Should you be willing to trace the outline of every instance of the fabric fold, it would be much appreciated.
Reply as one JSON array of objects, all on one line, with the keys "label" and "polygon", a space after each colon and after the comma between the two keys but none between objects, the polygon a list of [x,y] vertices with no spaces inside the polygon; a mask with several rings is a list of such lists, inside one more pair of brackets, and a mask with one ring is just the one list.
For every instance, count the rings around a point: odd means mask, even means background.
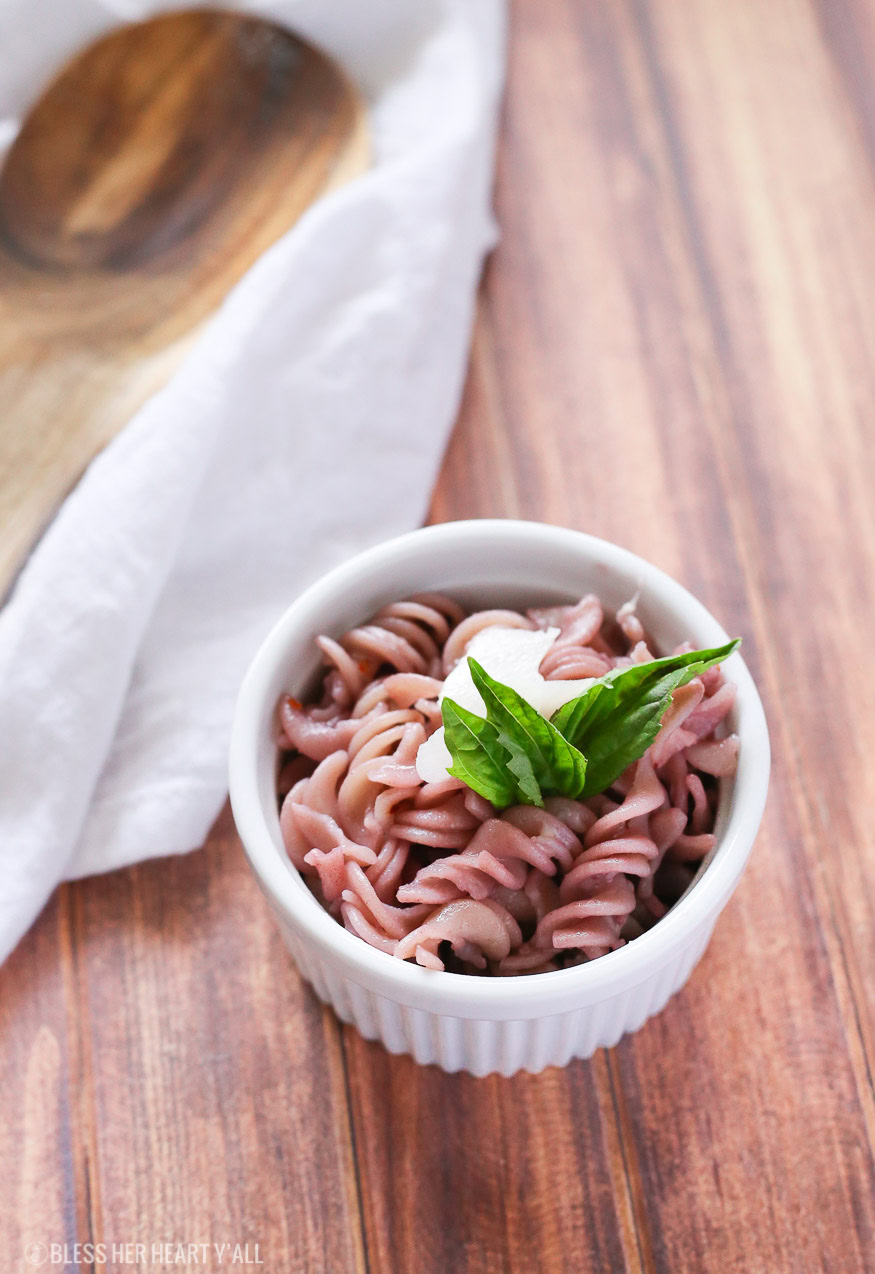
[{"label": "fabric fold", "polygon": [[[460,395],[480,266],[494,236],[489,197],[503,58],[503,8],[496,0],[385,0],[363,7],[349,1],[279,0],[249,9],[282,22],[342,59],[371,101],[375,159],[372,170],[318,203],[253,266],[211,322],[176,375],[92,464],[32,555],[0,617],[0,958],[15,945],[60,879],[111,869],[150,856],[183,852],[200,844],[224,800],[227,741],[236,689],[247,663],[269,626],[304,585],[347,554],[420,523]],[[23,61],[45,75],[47,43],[39,34],[63,13],[63,30],[50,41],[55,60],[120,19],[146,16],[160,6],[64,1],[44,4],[34,25],[18,0],[0,0],[0,110],[8,119],[27,108],[32,80],[20,72]]]}]

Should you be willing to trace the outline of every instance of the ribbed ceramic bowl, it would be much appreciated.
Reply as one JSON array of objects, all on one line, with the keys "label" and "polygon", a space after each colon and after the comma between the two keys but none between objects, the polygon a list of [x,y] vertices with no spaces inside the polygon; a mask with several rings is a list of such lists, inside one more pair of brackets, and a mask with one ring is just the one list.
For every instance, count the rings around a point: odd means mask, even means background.
[{"label": "ribbed ceramic bowl", "polygon": [[759,696],[741,656],[733,655],[724,668],[739,690],[731,724],[741,738],[737,776],[721,784],[717,824],[717,847],[685,895],[655,927],[629,944],[590,963],[559,971],[523,977],[484,978],[427,970],[374,949],[336,923],[318,904],[284,853],[277,813],[275,707],[282,692],[306,693],[319,665],[314,639],[321,631],[337,636],[388,602],[422,591],[445,590],[470,607],[530,605],[573,600],[592,590],[612,609],[640,591],[639,615],[662,651],[684,640],[706,648],[728,640],[723,628],[693,596],[667,575],[630,552],[582,533],[535,523],[487,520],[444,524],[419,530],[371,549],[330,572],[291,605],[259,650],[240,689],[231,742],[230,787],[234,815],[250,863],[301,973],[340,1017],[394,1052],[408,1052],[419,1062],[475,1073],[537,1071],[615,1044],[625,1032],[636,1030],[684,984],[704,951],[717,918],[737,884],[759,827],[766,797],[770,760],[768,733]]}]

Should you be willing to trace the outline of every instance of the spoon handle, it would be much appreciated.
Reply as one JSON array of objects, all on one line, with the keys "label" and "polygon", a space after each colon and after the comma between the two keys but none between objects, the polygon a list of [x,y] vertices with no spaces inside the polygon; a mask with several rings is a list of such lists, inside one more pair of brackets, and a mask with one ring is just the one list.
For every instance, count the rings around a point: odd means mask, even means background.
[{"label": "spoon handle", "polygon": [[170,377],[209,317],[253,262],[322,195],[365,171],[371,160],[366,105],[345,74],[322,53],[283,28],[252,16],[198,9],[120,27],[84,50],[53,79],[25,120],[0,172],[0,604],[58,505],[96,455]]},{"label": "spoon handle", "polygon": [[151,356],[127,363],[104,360],[84,347],[59,348],[57,344],[7,345],[0,369],[0,599],[4,599],[30,551],[58,507],[93,458],[127,422],[139,407],[164,383],[194,337],[194,331],[184,340]]}]

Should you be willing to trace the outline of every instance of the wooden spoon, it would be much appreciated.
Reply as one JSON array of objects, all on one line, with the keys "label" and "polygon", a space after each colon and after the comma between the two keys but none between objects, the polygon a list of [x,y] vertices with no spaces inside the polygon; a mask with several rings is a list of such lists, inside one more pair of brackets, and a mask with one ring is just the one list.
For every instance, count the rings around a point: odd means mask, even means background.
[{"label": "wooden spoon", "polygon": [[272,23],[225,13],[201,10],[167,15],[116,30],[81,53],[56,78],[27,117],[0,174],[0,599],[53,512],[92,458],[175,369],[205,320],[256,258],[320,195],[368,167],[369,151],[364,105],[343,73],[317,50]]}]

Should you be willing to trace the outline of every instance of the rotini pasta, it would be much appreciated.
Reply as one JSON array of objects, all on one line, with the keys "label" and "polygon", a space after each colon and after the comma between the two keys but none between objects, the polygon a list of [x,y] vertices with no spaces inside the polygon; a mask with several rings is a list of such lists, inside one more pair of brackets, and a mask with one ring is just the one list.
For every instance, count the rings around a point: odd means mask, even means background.
[{"label": "rotini pasta", "polygon": [[413,960],[427,968],[500,976],[532,974],[594,959],[632,940],[658,921],[689,884],[700,861],[713,848],[717,781],[735,770],[739,741],[725,726],[736,692],[713,667],[675,692],[653,744],[607,791],[588,798],[548,797],[544,808],[519,804],[500,812],[455,777],[426,784],[416,769],[417,750],[442,722],[438,700],[444,680],[476,635],[491,626],[560,630],[539,668],[547,681],[600,677],[611,670],[656,657],[633,600],[609,617],[593,594],[574,605],[543,607],[528,611],[486,610],[467,615],[452,598],[424,593],[384,607],[373,618],[337,639],[318,637],[325,667],[319,701],[305,705],[286,695],[278,707],[280,824],[287,852],[321,904],[353,934],[395,958]]}]

